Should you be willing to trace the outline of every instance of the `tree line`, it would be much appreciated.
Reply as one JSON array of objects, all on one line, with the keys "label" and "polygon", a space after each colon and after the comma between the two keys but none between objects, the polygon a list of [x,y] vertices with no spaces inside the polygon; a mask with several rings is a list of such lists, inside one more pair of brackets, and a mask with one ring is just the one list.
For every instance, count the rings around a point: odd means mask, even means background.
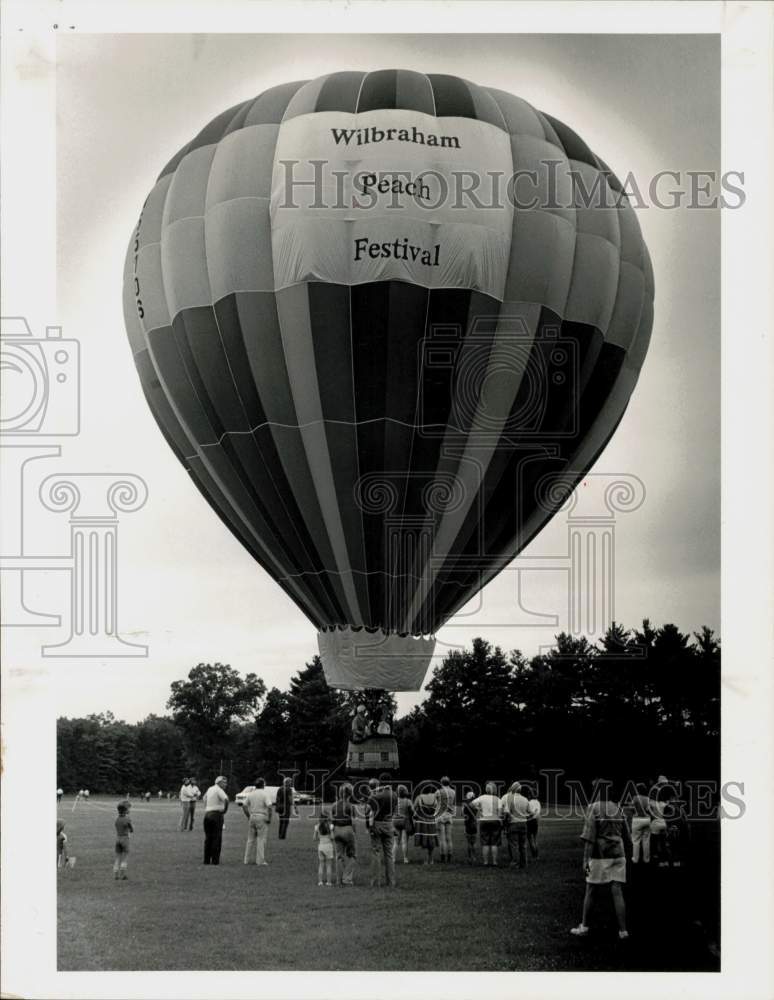
[{"label": "tree line", "polygon": [[[614,623],[597,645],[561,632],[551,647],[528,659],[518,649],[508,653],[478,637],[469,648],[451,650],[433,670],[424,701],[394,724],[401,760],[400,777],[414,783],[448,774],[458,781],[534,779],[540,771],[553,770],[576,780],[591,780],[603,773],[612,780],[661,774],[713,780],[719,776],[720,642],[708,627],[689,635],[670,623],[655,629],[647,619],[635,630]],[[229,776],[232,793],[262,774],[270,785],[293,773],[297,788],[319,789],[322,774],[341,779],[352,714],[357,703],[364,700],[373,712],[382,694],[377,691],[346,693],[327,688],[320,660],[316,656],[292,677],[288,689],[270,688],[253,672],[243,676],[225,664],[199,664],[172,684],[165,717],[153,715],[134,725],[123,722],[108,712],[79,719],[59,718],[57,746],[58,785],[68,791],[87,786],[92,792],[113,794],[178,791],[182,777],[190,774],[207,784],[218,772]]]}]

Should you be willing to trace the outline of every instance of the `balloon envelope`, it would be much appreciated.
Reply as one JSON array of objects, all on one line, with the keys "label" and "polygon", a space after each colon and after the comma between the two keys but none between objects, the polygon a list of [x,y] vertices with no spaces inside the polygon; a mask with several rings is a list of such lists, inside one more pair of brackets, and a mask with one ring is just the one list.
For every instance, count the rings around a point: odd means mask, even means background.
[{"label": "balloon envelope", "polygon": [[126,254],[123,312],[146,399],[165,437],[213,510],[317,627],[328,682],[343,686],[418,690],[432,652],[432,634],[523,549],[561,505],[567,493],[595,461],[623,416],[648,348],[653,316],[653,275],[638,223],[616,177],[570,128],[514,96],[444,75],[390,70],[369,73],[349,72],[278,86],[219,115],[167,164],[146,200]]}]

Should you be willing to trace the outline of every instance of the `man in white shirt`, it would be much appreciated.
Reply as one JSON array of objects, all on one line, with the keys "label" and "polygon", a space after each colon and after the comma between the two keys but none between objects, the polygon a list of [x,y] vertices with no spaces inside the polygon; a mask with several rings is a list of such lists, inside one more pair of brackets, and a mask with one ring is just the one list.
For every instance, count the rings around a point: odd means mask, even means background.
[{"label": "man in white shirt", "polygon": [[518,865],[521,869],[526,867],[526,856],[527,822],[530,816],[529,800],[521,793],[521,786],[520,782],[514,782],[502,798],[501,802],[509,855],[511,865],[516,865],[516,857],[518,853]]},{"label": "man in white shirt", "polygon": [[180,826],[180,831],[189,830],[193,830],[195,807],[196,800],[200,797],[200,793],[198,789],[191,778],[185,778],[180,790],[179,797],[181,803],[182,811]]},{"label": "man in white shirt", "polygon": [[227,785],[227,778],[221,775],[216,778],[214,784],[207,789],[203,798],[204,806],[204,816],[203,825],[205,837],[204,850],[204,865],[219,865],[220,858],[224,818],[229,802],[225,789]]},{"label": "man in white shirt", "polygon": [[244,865],[249,864],[254,844],[255,864],[261,866],[269,865],[265,860],[265,848],[268,830],[268,826],[271,822],[273,803],[271,794],[265,790],[265,782],[264,778],[257,778],[255,784],[255,788],[246,797],[242,804],[242,809],[249,821],[247,839],[244,857]]}]

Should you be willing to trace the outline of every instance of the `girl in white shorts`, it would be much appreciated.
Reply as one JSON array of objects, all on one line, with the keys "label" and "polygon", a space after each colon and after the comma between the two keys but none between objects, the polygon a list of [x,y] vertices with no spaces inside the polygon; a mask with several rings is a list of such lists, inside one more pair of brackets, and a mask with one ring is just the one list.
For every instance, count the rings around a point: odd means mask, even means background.
[{"label": "girl in white shorts", "polygon": [[318,843],[318,886],[333,886],[333,865],[335,856],[332,827],[327,812],[323,812],[319,823],[314,826],[313,840]]}]

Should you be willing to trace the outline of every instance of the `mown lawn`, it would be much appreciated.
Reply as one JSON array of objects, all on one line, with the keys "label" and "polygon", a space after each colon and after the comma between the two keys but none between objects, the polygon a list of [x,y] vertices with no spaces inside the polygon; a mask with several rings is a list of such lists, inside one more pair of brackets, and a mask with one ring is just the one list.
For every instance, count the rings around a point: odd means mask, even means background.
[{"label": "mown lawn", "polygon": [[128,882],[112,878],[114,799],[95,799],[74,809],[72,799],[64,799],[59,808],[77,867],[58,873],[58,966],[60,970],[556,970],[715,970],[718,966],[694,920],[695,883],[717,878],[717,872],[635,870],[637,877],[627,888],[632,939],[619,945],[606,907],[588,940],[574,940],[567,931],[579,920],[583,891],[578,820],[547,817],[540,824],[541,859],[524,870],[472,867],[463,862],[465,847],[461,825],[455,829],[455,862],[423,867],[419,851],[412,849],[412,864],[397,866],[398,886],[395,890],[369,888],[369,838],[361,822],[358,832],[358,885],[350,889],[318,887],[310,807],[291,823],[287,841],[278,841],[276,820],[270,831],[266,868],[242,865],[246,820],[233,803],[227,819],[220,867],[202,866],[201,809],[193,832],[178,833],[178,802],[134,803],[131,811],[134,826]]}]

